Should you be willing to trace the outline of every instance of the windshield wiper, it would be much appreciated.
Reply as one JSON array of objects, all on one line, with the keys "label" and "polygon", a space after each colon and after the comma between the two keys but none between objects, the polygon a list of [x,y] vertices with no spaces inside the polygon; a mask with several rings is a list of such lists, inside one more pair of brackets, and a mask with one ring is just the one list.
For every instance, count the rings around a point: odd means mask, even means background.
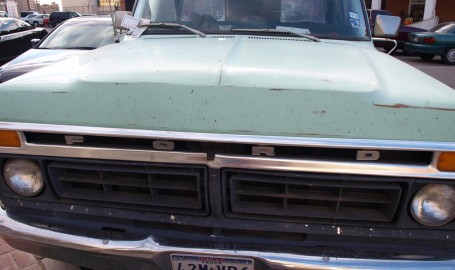
[{"label": "windshield wiper", "polygon": [[82,47],[72,47],[58,48],[59,49],[68,49],[83,50],[93,50],[97,48],[95,47],[86,47],[80,46]]},{"label": "windshield wiper", "polygon": [[163,27],[178,28],[182,28],[187,30],[204,38],[206,37],[206,34],[200,31],[187,26],[182,24],[174,23],[148,23],[150,24],[146,24],[138,25],[138,27]]},{"label": "windshield wiper", "polygon": [[314,36],[307,34],[300,33],[293,31],[277,29],[231,29],[231,31],[242,32],[252,32],[271,33],[285,33],[294,35],[300,37],[306,38],[313,41],[317,42],[321,42],[322,41],[318,38]]}]

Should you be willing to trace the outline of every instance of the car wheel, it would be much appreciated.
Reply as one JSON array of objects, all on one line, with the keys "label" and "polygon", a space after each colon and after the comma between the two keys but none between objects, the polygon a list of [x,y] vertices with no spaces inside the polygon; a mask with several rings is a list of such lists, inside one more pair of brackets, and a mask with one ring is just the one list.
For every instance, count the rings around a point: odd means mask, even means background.
[{"label": "car wheel", "polygon": [[420,53],[419,56],[422,60],[427,61],[433,60],[432,59],[436,56],[432,54]]},{"label": "car wheel", "polygon": [[37,27],[39,26],[39,23],[36,21],[34,21],[33,24],[36,28]]},{"label": "car wheel", "polygon": [[454,65],[455,63],[455,48],[447,48],[444,52],[442,56],[441,55],[442,60],[445,64],[449,64]]}]

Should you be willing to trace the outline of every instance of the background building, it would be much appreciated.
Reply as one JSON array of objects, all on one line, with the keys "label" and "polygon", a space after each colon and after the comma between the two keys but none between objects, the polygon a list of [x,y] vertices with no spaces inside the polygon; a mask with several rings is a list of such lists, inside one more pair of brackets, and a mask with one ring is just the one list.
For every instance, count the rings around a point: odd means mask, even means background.
[{"label": "background building", "polygon": [[15,1],[17,3],[17,7],[19,11],[19,12],[24,11],[38,11],[37,6],[38,2],[35,0],[12,0]]},{"label": "background building", "polygon": [[54,2],[50,3],[52,4],[42,4],[38,3],[37,6],[37,11],[41,14],[48,14],[54,11],[60,11],[60,8],[58,4]]},{"label": "background building", "polygon": [[384,9],[390,11],[393,15],[400,16],[403,22],[408,19],[416,26],[428,29],[441,22],[455,21],[455,0],[365,0],[367,8],[378,9]]},{"label": "background building", "polygon": [[131,11],[133,7],[134,0],[62,0],[62,9],[66,11],[75,11],[82,14],[108,14],[115,11],[120,10],[127,10]]},{"label": "background building", "polygon": [[19,17],[19,12],[17,7],[17,3],[13,1],[6,1],[4,4],[4,11],[7,11],[9,17]]}]

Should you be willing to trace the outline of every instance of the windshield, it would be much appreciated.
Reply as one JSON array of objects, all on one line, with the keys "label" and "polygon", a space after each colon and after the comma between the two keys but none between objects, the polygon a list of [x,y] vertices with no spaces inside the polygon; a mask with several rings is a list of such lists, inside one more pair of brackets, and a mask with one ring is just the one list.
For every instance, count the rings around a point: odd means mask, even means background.
[{"label": "windshield", "polygon": [[[309,34],[324,38],[368,39],[369,35],[364,15],[363,0],[141,0],[136,8],[135,13],[136,18],[149,20],[153,23],[176,23],[185,25],[208,34],[222,33],[223,34],[235,32],[240,29],[250,29],[252,33],[256,29],[274,29],[303,34]],[[171,34],[177,32],[181,34],[186,32],[173,29],[155,29],[149,30],[144,34]],[[278,34],[275,32],[261,32],[271,34]]]},{"label": "windshield", "polygon": [[52,32],[38,47],[42,49],[72,49],[97,48],[114,42],[113,35],[112,24],[110,20],[104,21],[80,21],[66,22]]}]

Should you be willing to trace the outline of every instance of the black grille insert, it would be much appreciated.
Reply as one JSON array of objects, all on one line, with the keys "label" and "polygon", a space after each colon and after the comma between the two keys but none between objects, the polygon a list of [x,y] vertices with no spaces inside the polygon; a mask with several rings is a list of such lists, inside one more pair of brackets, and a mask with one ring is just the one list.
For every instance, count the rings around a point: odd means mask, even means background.
[{"label": "black grille insert", "polygon": [[[367,163],[372,161],[364,160],[357,160],[357,153],[359,149],[349,148],[331,148],[319,147],[291,146],[273,145],[276,158],[288,158],[300,160],[305,159],[323,161],[345,161],[361,163]],[[251,156],[253,144],[227,143],[203,142],[184,140],[173,140],[174,146],[174,151],[194,153],[206,153],[212,158],[215,154],[228,155]],[[105,148],[128,149],[154,150],[153,145],[154,139],[117,137],[100,136],[73,134],[66,134],[71,135],[80,136],[84,138],[82,143],[75,143],[79,147],[90,147]],[[387,150],[379,149],[369,149],[380,152],[379,158],[374,163],[396,164],[430,165],[434,154],[430,151]],[[69,147],[74,145],[67,145],[65,141],[65,134],[59,134],[30,132],[24,132],[26,139],[29,144],[47,145],[65,145]]]},{"label": "black grille insert", "polygon": [[381,179],[350,176],[311,174],[300,174],[269,172],[238,171],[229,169],[223,172],[223,181],[226,213],[229,217],[279,219],[290,219],[295,220],[310,219],[347,220],[378,222],[390,222],[394,218],[402,192],[402,187],[399,182],[383,181]]},{"label": "black grille insert", "polygon": [[96,201],[143,206],[161,209],[165,208],[187,210],[207,214],[208,210],[207,203],[207,190],[206,169],[200,166],[146,165],[126,165],[61,162],[53,162],[48,165],[49,174],[53,185],[58,195],[63,198]]}]

